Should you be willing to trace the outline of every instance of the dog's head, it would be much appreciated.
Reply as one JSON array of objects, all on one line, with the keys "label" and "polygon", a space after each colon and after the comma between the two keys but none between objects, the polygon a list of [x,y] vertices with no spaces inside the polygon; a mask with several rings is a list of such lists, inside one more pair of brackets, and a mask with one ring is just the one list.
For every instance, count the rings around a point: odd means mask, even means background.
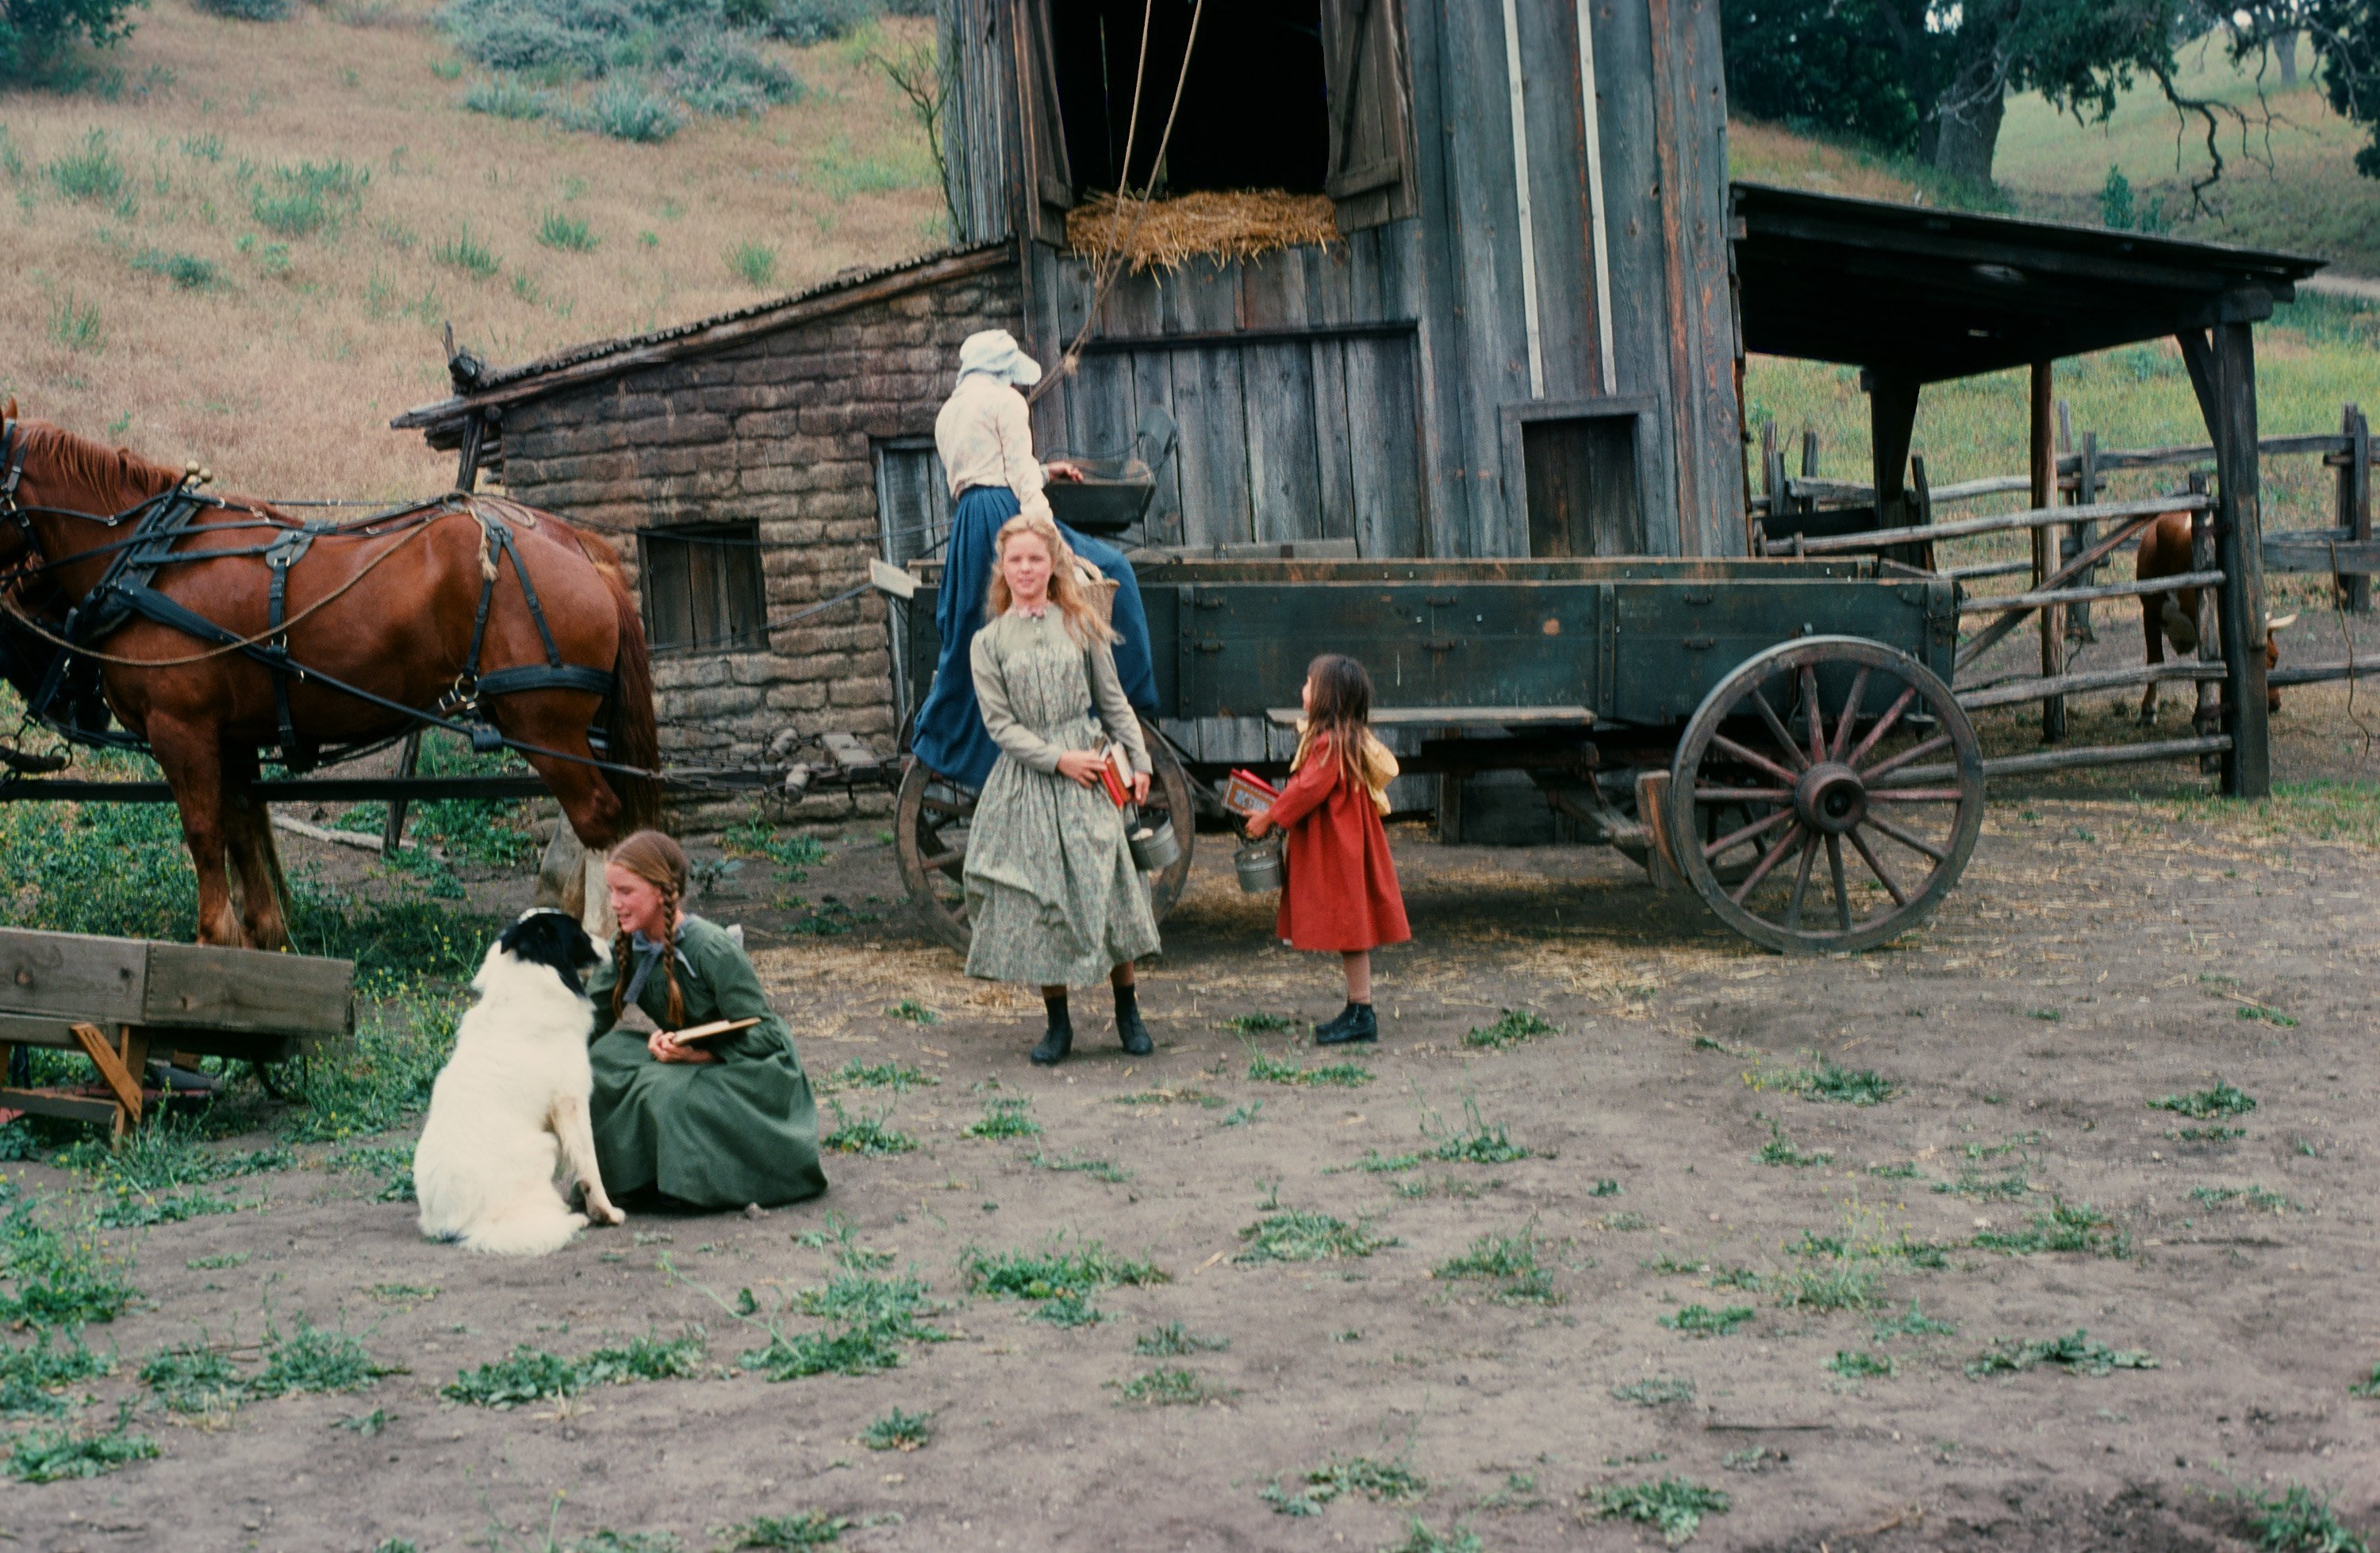
[{"label": "dog's head", "polygon": [[577,920],[560,911],[536,908],[523,914],[499,935],[496,951],[526,964],[540,964],[552,969],[572,991],[584,993],[584,972],[601,962],[601,956]]}]

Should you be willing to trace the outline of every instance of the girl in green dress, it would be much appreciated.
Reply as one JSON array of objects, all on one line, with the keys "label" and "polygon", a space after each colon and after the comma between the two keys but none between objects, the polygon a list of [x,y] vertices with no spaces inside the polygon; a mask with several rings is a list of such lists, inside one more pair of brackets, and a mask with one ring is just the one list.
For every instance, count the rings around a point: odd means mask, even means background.
[{"label": "girl in green dress", "polygon": [[[614,1199],[706,1208],[780,1205],[823,1192],[814,1099],[784,1024],[771,1009],[739,942],[722,928],[680,909],[688,876],[686,858],[674,839],[647,829],[631,835],[612,850],[605,871],[610,900],[620,925],[611,962],[591,976],[588,993],[598,1009],[589,1056],[593,1073],[591,1120],[601,1180]],[[756,1025],[698,1042],[679,1041],[674,1033],[711,1021],[757,1018]],[[659,1026],[648,1035],[618,1025],[631,1003]]]},{"label": "girl in green dress", "polygon": [[1112,740],[1131,756],[1133,801],[1146,801],[1152,770],[1136,716],[1121,688],[1112,648],[1116,637],[1085,595],[1071,549],[1048,516],[1020,513],[999,530],[986,618],[971,647],[972,678],[985,729],[1002,751],[977,801],[964,870],[972,935],[966,970],[971,976],[1039,984],[1049,1019],[1044,1037],[1029,1055],[1036,1064],[1054,1064],[1069,1055],[1073,1035],[1067,1002],[1068,986],[1107,980],[1113,988],[1118,1034],[1127,1054],[1148,1055],[1153,1045],[1136,1007],[1134,960],[1159,951],[1160,942],[1147,888],[1131,855],[1120,810],[1102,789],[1103,744]]}]

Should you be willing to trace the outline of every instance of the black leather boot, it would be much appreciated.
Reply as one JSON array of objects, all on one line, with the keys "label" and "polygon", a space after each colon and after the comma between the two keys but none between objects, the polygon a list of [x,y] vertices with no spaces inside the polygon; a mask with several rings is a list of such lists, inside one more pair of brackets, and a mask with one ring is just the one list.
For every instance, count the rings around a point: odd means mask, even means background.
[{"label": "black leather boot", "polygon": [[1151,1055],[1154,1044],[1137,1009],[1135,985],[1127,985],[1114,988],[1116,1023],[1123,1048],[1126,1054],[1137,1057]]},{"label": "black leather boot", "polygon": [[1337,1033],[1343,1029],[1355,1016],[1358,1007],[1352,999],[1345,1004],[1341,1012],[1326,1021],[1317,1023],[1312,1029],[1317,1045],[1332,1045],[1337,1038]]},{"label": "black leather boot", "polygon": [[1316,1044],[1327,1046],[1378,1041],[1377,1016],[1370,1003],[1353,1003],[1346,1014],[1327,1032],[1318,1032]]},{"label": "black leather boot", "polygon": [[1042,1039],[1029,1053],[1031,1062],[1045,1066],[1057,1064],[1067,1057],[1071,1049],[1073,1033],[1067,1002],[1062,997],[1045,1000],[1049,1025]]}]

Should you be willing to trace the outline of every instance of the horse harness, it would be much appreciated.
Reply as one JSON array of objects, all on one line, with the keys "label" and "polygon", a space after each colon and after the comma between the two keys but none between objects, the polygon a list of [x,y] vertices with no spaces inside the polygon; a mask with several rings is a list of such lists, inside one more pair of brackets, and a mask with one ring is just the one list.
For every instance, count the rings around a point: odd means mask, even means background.
[{"label": "horse harness", "polygon": [[[17,500],[26,447],[18,423],[0,420],[0,524],[19,528],[37,564],[27,574],[112,550],[108,567],[93,588],[70,608],[59,635],[66,648],[54,657],[26,714],[69,740],[105,747],[141,748],[142,741],[80,716],[98,697],[97,644],[139,616],[218,647],[229,647],[264,666],[272,676],[281,763],[293,774],[322,764],[326,751],[298,736],[288,697],[292,681],[335,690],[426,725],[466,735],[478,753],[510,748],[565,759],[631,776],[651,776],[643,770],[508,740],[485,718],[480,698],[545,690],[586,691],[604,697],[606,713],[618,686],[612,670],[565,663],[508,522],[462,494],[348,525],[313,520],[294,525],[198,492],[188,480],[112,516],[43,507],[114,529],[131,521],[127,538],[54,562],[42,556],[29,510]],[[465,666],[433,711],[412,707],[304,666],[291,657],[286,635],[288,576],[320,536],[374,532],[374,525],[397,518],[422,524],[459,510],[481,527],[481,581]],[[155,575],[170,565],[244,557],[261,558],[268,569],[267,633],[246,640],[156,589]],[[496,583],[504,559],[510,559],[546,661],[480,673]],[[273,535],[260,544],[176,551],[173,547],[194,534],[262,527]],[[193,521],[204,511],[252,513],[249,519],[206,523]],[[587,729],[590,748],[600,756],[610,752],[600,726]],[[329,752],[342,760],[386,740],[371,740]]]}]

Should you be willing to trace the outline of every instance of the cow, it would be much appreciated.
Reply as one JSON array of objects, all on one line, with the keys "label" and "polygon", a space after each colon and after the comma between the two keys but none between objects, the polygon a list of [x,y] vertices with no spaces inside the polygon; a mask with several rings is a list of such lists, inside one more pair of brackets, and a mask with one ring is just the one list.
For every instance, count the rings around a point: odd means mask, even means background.
[{"label": "cow", "polygon": [[[2165,663],[2165,643],[2170,641],[2178,655],[2187,656],[2198,651],[2201,635],[2200,589],[2181,588],[2141,595],[2146,664],[2153,666]],[[2136,576],[2142,582],[2192,571],[2192,514],[2184,510],[2163,513],[2142,535],[2136,554]],[[2264,647],[2268,672],[2278,666],[2277,634],[2296,621],[2295,613],[2267,622]],[[2142,723],[2153,726],[2157,717],[2159,682],[2152,679],[2145,686],[2139,714]],[[2281,701],[2277,690],[2268,690],[2268,712],[2278,712]]]}]

